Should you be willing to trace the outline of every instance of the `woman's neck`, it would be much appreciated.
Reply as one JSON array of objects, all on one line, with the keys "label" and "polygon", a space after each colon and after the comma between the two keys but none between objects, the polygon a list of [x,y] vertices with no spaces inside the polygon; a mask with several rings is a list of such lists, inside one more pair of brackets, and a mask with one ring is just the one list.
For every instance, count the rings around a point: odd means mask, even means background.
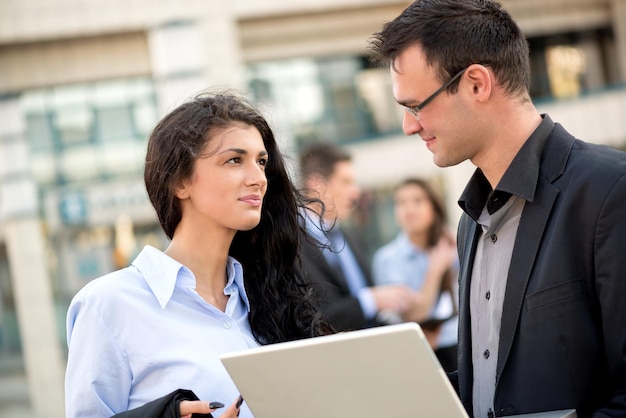
[{"label": "woman's neck", "polygon": [[218,234],[194,230],[188,231],[184,228],[177,228],[170,244],[164,252],[171,257],[191,270],[196,280],[196,292],[206,301],[223,311],[228,299],[223,292],[227,279],[226,269],[228,257],[228,252],[234,234]]},{"label": "woman's neck", "polygon": [[427,249],[428,245],[428,233],[426,232],[410,232],[408,233],[407,233],[410,242],[417,247],[421,249]]}]

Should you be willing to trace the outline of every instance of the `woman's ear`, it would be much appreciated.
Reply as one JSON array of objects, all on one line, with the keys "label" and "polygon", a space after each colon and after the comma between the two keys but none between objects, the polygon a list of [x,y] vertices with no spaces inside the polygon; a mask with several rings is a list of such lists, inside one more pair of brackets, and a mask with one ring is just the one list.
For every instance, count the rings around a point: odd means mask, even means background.
[{"label": "woman's ear", "polygon": [[185,180],[183,180],[177,183],[174,187],[174,194],[179,200],[183,200],[188,198],[189,196],[189,188],[187,187],[187,183],[189,183]]}]

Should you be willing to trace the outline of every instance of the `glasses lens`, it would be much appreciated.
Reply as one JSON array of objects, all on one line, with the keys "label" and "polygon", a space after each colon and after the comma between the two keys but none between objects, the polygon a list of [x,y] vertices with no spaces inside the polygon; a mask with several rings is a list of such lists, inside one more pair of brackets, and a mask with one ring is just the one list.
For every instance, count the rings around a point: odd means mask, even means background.
[{"label": "glasses lens", "polygon": [[414,117],[418,119],[420,119],[420,112],[418,108],[414,107],[404,106],[404,109]]}]

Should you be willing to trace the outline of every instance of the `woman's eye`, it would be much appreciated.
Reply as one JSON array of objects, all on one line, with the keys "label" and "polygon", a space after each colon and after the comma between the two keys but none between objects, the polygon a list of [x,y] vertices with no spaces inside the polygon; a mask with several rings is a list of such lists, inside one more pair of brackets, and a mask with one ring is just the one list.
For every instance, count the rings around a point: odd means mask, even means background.
[{"label": "woman's eye", "polygon": [[259,160],[259,165],[263,166],[263,167],[267,166],[268,162],[268,159],[264,158],[263,158]]},{"label": "woman's eye", "polygon": [[228,163],[232,163],[236,164],[241,162],[241,161],[240,157],[234,157],[230,159],[226,162]]}]

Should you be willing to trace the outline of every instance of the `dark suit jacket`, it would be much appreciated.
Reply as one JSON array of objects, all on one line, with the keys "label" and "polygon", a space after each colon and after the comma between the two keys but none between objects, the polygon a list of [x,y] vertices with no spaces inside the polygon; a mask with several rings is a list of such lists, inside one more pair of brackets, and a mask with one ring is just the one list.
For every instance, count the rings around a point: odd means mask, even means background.
[{"label": "dark suit jacket", "polygon": [[[495,414],[500,416],[577,407],[578,417],[626,417],[626,154],[576,140],[557,123],[544,148],[535,196],[524,207],[514,246],[503,307],[495,389]],[[472,370],[469,296],[471,274],[479,227],[467,214],[463,214],[459,225],[458,242],[461,266],[460,277],[460,306],[458,387],[460,396],[468,411],[472,411]]]},{"label": "dark suit jacket", "polygon": [[[366,319],[357,298],[351,295],[348,285],[341,271],[338,271],[330,266],[323,254],[320,246],[303,239],[300,254],[302,260],[304,272],[308,280],[314,284],[316,296],[329,323],[338,331],[361,329],[381,324],[375,320],[371,321]],[[352,251],[359,265],[368,286],[373,286],[373,281],[368,260],[362,245],[356,237],[342,229],[347,244]]]}]

